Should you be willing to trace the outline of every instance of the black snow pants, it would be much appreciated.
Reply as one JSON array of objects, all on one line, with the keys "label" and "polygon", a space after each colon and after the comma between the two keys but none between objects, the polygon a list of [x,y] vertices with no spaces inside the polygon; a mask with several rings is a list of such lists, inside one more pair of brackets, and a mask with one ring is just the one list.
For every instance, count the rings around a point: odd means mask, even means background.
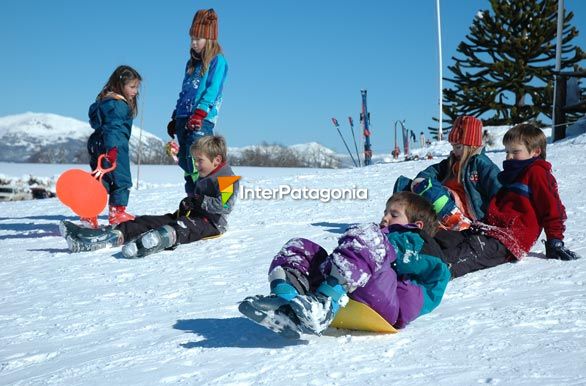
[{"label": "black snow pants", "polygon": [[445,256],[445,260],[449,267],[453,278],[459,277],[471,272],[496,266],[508,262],[510,254],[506,247],[496,239],[471,230],[467,230],[460,232],[454,231],[440,230],[434,237],[442,249]]},{"label": "black snow pants", "polygon": [[205,218],[197,217],[192,218],[183,216],[179,217],[174,213],[167,213],[169,214],[154,216],[150,215],[138,216],[133,220],[119,224],[116,229],[121,230],[124,236],[125,242],[135,239],[142,234],[150,230],[156,229],[163,226],[168,225],[175,229],[177,236],[177,244],[185,244],[200,240],[204,238],[221,234],[216,227]]}]

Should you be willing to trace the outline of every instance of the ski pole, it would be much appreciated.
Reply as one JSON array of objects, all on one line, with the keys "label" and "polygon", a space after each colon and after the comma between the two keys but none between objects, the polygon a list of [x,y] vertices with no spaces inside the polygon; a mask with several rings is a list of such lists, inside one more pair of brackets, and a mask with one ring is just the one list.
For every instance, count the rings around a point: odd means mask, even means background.
[{"label": "ski pole", "polygon": [[353,118],[350,116],[348,117],[352,134],[356,153],[358,162],[358,166],[361,166],[361,162],[358,149],[356,140],[354,132]]},{"label": "ski pole", "polygon": [[339,124],[336,118],[332,118],[332,121],[340,136],[348,152],[355,167],[357,167],[356,161],[355,160],[344,138],[339,128]]}]

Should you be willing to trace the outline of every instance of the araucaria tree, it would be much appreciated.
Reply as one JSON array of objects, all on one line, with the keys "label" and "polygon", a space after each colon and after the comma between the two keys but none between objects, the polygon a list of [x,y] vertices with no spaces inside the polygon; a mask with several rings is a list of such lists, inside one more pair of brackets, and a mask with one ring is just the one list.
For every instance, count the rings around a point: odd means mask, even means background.
[{"label": "araucaria tree", "polygon": [[[557,22],[557,0],[490,0],[492,10],[479,11],[474,19],[466,40],[460,43],[457,50],[463,57],[453,57],[455,64],[448,67],[453,74],[453,78],[443,78],[453,84],[453,88],[444,88],[444,113],[453,120],[459,115],[472,115],[480,118],[488,125],[514,124],[537,118],[541,113],[551,118],[555,61]],[[565,15],[563,27],[562,69],[572,69],[573,65],[586,58],[585,52],[571,43],[578,34],[578,30],[569,24],[573,18],[573,12],[569,12]]]}]

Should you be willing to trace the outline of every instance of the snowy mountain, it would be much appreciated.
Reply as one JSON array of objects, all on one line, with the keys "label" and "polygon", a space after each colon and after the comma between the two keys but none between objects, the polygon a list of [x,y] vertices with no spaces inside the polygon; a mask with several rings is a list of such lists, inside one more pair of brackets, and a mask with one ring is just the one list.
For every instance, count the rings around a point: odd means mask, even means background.
[{"label": "snowy mountain", "polygon": [[[93,131],[88,122],[83,122],[76,119],[53,114],[27,112],[29,113],[0,117],[0,161],[9,162],[68,163],[87,163],[88,157],[86,146],[88,138]],[[142,163],[165,163],[170,158],[164,153],[164,141],[149,132],[142,130],[142,140],[140,128],[133,126],[130,143],[131,155],[131,160],[136,163],[138,159],[138,150],[140,146]]]},{"label": "snowy mountain", "polygon": [[350,165],[343,165],[341,161],[342,158],[332,150],[316,142],[287,146],[264,143],[260,145],[247,146],[238,148],[230,147],[228,151],[232,165],[255,166],[297,167],[324,168],[337,168]]},{"label": "snowy mountain", "polygon": [[[85,164],[89,161],[86,147],[87,141],[93,130],[87,122],[83,122],[73,118],[52,114],[27,112],[29,113],[0,117],[0,162],[61,163],[73,164],[78,163]],[[229,156],[239,158],[244,154],[260,151],[266,153],[268,157],[278,158],[284,149],[295,158],[296,162],[293,166],[316,167],[338,167],[340,164],[334,151],[314,142],[296,145],[288,147],[281,147],[277,145],[260,145],[237,148],[229,147]],[[164,152],[164,140],[146,131],[142,130],[142,141],[139,127],[133,126],[130,143],[131,155],[131,161],[136,164],[138,160],[138,152],[140,143],[141,163],[148,164],[168,164],[173,161]]]},{"label": "snowy mountain", "polygon": [[[571,262],[545,260],[543,243],[537,242],[529,256],[520,262],[473,273],[451,281],[440,306],[392,336],[328,329],[323,336],[305,336],[299,341],[285,340],[239,315],[238,302],[248,295],[268,293],[267,271],[272,258],[291,237],[308,237],[331,251],[348,224],[378,221],[398,175],[413,176],[439,159],[380,164],[361,169],[313,169],[233,167],[243,186],[276,189],[284,183],[294,188],[368,188],[368,199],[321,202],[317,200],[240,200],[229,218],[230,228],[223,237],[189,244],[142,259],[123,260],[119,248],[70,255],[65,241],[57,234],[60,219],[78,220],[58,199],[0,203],[0,383],[10,385],[58,384],[63,385],[394,385],[583,385],[586,378],[586,178],[586,133],[548,146],[547,155],[559,184],[560,195],[567,209],[565,244],[583,258]],[[140,190],[132,189],[128,211],[137,214],[159,214],[173,211],[184,194],[182,173],[177,166],[146,165],[141,171]],[[63,165],[0,163],[0,173],[15,176],[26,174],[49,178],[71,166]],[[504,152],[496,147],[487,153],[497,165],[503,164]],[[439,145],[438,152],[445,152],[450,145]]]}]

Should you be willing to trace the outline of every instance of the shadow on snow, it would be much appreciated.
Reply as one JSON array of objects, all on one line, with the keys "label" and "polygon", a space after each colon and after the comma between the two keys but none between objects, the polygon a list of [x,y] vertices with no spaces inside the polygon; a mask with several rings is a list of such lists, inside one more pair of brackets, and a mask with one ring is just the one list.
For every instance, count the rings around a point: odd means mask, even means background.
[{"label": "shadow on snow", "polygon": [[309,342],[302,340],[286,339],[271,331],[243,317],[218,319],[210,318],[183,320],[178,320],[173,328],[196,334],[200,336],[200,340],[182,344],[181,346],[188,349],[197,347],[208,348],[236,347],[241,348],[266,348],[271,349],[299,345],[304,345]]},{"label": "shadow on snow", "polygon": [[327,227],[326,231],[332,233],[339,234],[343,234],[346,230],[349,227],[354,224],[344,223],[320,222],[316,222],[318,223],[314,223],[310,224],[313,226],[320,227]]}]

